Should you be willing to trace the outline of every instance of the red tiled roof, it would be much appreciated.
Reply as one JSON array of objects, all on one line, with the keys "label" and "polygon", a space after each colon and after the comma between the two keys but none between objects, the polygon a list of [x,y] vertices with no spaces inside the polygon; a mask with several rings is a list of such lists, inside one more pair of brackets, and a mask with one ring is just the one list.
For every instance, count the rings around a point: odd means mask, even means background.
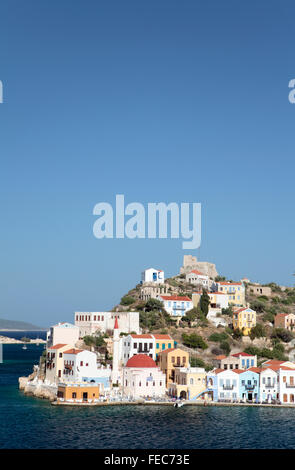
[{"label": "red tiled roof", "polygon": [[264,369],[257,367],[252,367],[248,369],[246,369],[257,373],[259,373]]},{"label": "red tiled roof", "polygon": [[79,349],[71,348],[73,349],[70,349],[66,351],[64,351],[64,354],[77,354],[84,351],[85,350]]},{"label": "red tiled roof", "polygon": [[240,374],[246,372],[246,370],[238,369],[232,369],[232,371],[238,374]]},{"label": "red tiled roof", "polygon": [[217,355],[215,359],[220,360],[224,359],[225,358],[227,357],[224,355],[218,355],[218,357]]},{"label": "red tiled roof", "polygon": [[281,317],[285,317],[289,315],[288,313],[280,313],[276,315],[275,318]]},{"label": "red tiled roof", "polygon": [[192,270],[189,274],[193,273],[199,275],[203,276],[208,277],[208,276],[197,270]]},{"label": "red tiled roof", "polygon": [[140,339],[140,338],[145,339],[152,339],[152,336],[149,334],[142,334],[140,335],[134,334],[129,335],[133,338]]},{"label": "red tiled roof", "polygon": [[247,354],[249,353],[241,352],[239,353],[231,354],[231,356],[235,357],[244,356],[248,356],[253,357],[253,355]]},{"label": "red tiled roof", "polygon": [[49,349],[57,349],[61,348],[65,346],[67,346],[67,344],[57,344],[48,348]]},{"label": "red tiled roof", "polygon": [[173,339],[170,335],[166,334],[167,335],[163,334],[153,334],[152,336],[156,339],[161,340],[162,338],[162,340],[166,339],[173,340]]},{"label": "red tiled roof", "polygon": [[144,354],[133,355],[128,361],[125,367],[146,368],[156,368],[157,366],[154,360],[150,357]]},{"label": "red tiled roof", "polygon": [[184,297],[180,296],[169,296],[161,295],[160,297],[165,300],[183,301],[188,301],[192,302],[192,300],[188,297],[182,296]]}]

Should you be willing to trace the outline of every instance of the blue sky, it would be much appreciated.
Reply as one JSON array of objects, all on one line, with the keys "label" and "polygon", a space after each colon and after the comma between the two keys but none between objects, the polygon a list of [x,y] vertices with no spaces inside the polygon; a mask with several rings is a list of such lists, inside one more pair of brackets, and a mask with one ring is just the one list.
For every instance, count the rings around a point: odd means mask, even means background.
[{"label": "blue sky", "polygon": [[202,245],[194,254],[204,261],[215,262],[220,273],[234,279],[246,276],[255,281],[293,285],[294,259],[294,140],[295,106],[288,102],[288,82],[295,77],[294,40],[294,2],[290,1],[168,1],[39,1],[3,0],[0,10],[0,77],[4,90],[4,103],[0,105],[0,188],[1,198],[0,317],[31,321],[44,327],[57,321],[73,320],[73,311],[101,311],[113,307],[124,293],[139,281],[141,271],[147,267],[160,267],[169,276],[178,273],[184,254],[192,253],[182,249],[181,240],[96,240],[91,229],[96,218],[92,214],[94,204],[102,201],[114,203],[116,194],[124,194],[127,202],[202,202]]}]

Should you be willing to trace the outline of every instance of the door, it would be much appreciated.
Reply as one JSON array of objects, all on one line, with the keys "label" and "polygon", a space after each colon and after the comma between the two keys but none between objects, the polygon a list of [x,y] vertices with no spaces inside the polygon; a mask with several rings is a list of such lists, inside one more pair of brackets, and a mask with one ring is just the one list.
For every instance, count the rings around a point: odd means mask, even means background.
[{"label": "door", "polygon": [[83,401],[87,401],[88,399],[88,392],[83,392]]}]

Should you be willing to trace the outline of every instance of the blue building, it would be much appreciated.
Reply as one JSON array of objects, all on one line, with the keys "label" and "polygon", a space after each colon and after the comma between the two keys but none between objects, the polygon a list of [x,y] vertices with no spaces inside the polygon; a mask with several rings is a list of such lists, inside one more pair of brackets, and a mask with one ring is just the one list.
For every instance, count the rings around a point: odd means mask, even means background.
[{"label": "blue building", "polygon": [[239,399],[245,401],[258,402],[260,398],[260,375],[259,373],[260,369],[254,367],[244,371],[239,371]]}]

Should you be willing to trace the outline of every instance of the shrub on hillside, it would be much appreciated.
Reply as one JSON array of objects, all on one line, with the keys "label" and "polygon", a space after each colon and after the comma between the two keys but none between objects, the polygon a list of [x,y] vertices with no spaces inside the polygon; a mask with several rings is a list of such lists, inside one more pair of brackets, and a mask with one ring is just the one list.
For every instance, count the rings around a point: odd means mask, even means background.
[{"label": "shrub on hillside", "polygon": [[127,296],[122,297],[120,303],[121,305],[126,306],[133,304],[135,302],[135,298],[131,296],[125,295]]},{"label": "shrub on hillside", "polygon": [[226,355],[230,355],[229,354],[231,350],[230,346],[228,342],[229,341],[224,341],[220,343],[220,348]]},{"label": "shrub on hillside", "polygon": [[214,333],[210,335],[208,339],[209,341],[218,342],[226,341],[228,338],[228,334],[224,332],[220,333]]},{"label": "shrub on hillside", "polygon": [[289,331],[283,328],[275,328],[272,333],[271,336],[271,338],[278,338],[284,342],[287,343],[291,341],[294,337],[294,335]]},{"label": "shrub on hillside", "polygon": [[182,336],[183,344],[184,344],[189,347],[197,349],[197,348],[202,349],[204,350],[208,348],[208,346],[206,342],[205,342],[203,338],[195,333],[189,335],[184,333]]},{"label": "shrub on hillside", "polygon": [[265,328],[262,324],[258,323],[255,327],[252,328],[249,335],[252,341],[253,340],[256,338],[266,337],[266,332]]}]

